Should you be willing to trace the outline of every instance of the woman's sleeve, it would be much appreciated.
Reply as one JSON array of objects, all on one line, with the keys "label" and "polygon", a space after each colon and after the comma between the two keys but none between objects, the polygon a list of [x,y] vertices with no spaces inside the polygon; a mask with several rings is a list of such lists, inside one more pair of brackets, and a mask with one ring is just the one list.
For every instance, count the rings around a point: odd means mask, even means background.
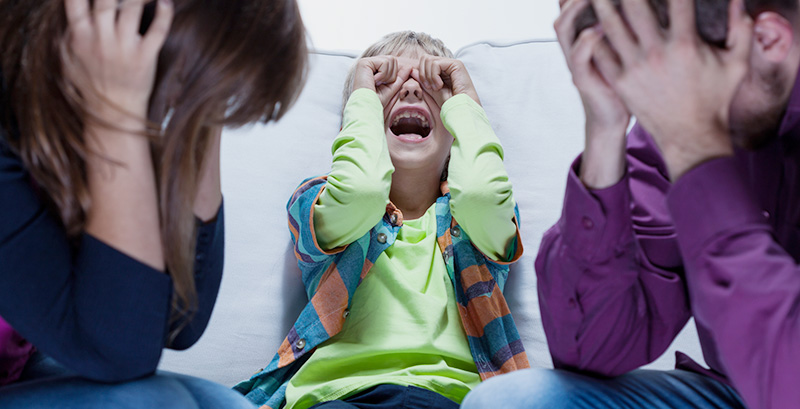
[{"label": "woman's sleeve", "polygon": [[87,234],[79,236],[77,246],[71,246],[61,221],[40,199],[20,159],[11,152],[5,141],[5,135],[0,134],[0,255],[0,314],[21,334],[43,352],[69,368],[90,379],[109,382],[128,380],[152,373],[157,366],[168,330],[172,284],[168,276],[141,263]]},{"label": "woman's sleeve", "polygon": [[492,260],[504,262],[511,261],[515,255],[515,241],[518,237],[517,222],[515,216],[515,203],[512,192],[512,186],[503,163],[503,149],[488,120],[483,108],[466,95],[456,95],[443,104],[441,115],[444,125],[455,138],[451,151],[451,156],[448,171],[448,184],[451,194],[451,211],[453,216],[462,226],[475,246]]},{"label": "woman's sleeve", "polygon": [[344,110],[343,127],[332,146],[333,158],[331,172],[314,208],[314,232],[319,245],[325,250],[331,250],[348,244],[358,239],[375,226],[384,214],[388,203],[391,184],[391,176],[394,170],[388,150],[384,125],[383,107],[376,93],[366,89],[357,89],[351,96]]},{"label": "woman's sleeve", "polygon": [[[220,206],[216,217],[212,220],[205,223],[196,218],[197,232],[194,270],[195,286],[197,294],[197,306],[194,314],[189,316],[190,320],[180,331],[173,341],[167,345],[170,349],[183,350],[189,348],[197,342],[205,330],[210,319],[217,297],[223,273],[225,237],[224,206],[224,201]],[[183,322],[179,320],[171,324],[171,329],[182,326]]]}]

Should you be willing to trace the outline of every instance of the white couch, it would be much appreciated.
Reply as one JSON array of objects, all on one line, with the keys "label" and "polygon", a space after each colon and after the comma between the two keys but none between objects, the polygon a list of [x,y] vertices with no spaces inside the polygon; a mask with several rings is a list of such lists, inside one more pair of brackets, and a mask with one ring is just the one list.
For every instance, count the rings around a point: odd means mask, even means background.
[{"label": "white couch", "polygon": [[[297,104],[279,123],[227,131],[222,138],[222,177],[226,217],[226,252],[225,271],[218,301],[207,330],[196,346],[185,352],[165,351],[160,369],[200,376],[230,386],[250,376],[269,362],[306,300],[292,251],[284,206],[296,186],[306,177],[326,173],[331,165],[330,145],[340,129],[341,94],[345,76],[354,59],[354,55],[317,52],[311,56],[311,68],[306,86]],[[583,146],[583,110],[557,43],[553,41],[532,41],[506,45],[476,44],[462,48],[456,54],[467,66],[489,118],[505,149],[505,162],[520,210],[525,254],[512,268],[506,290],[512,312],[523,339],[532,366],[552,367],[539,314],[534,263],[541,236],[559,218],[568,167]],[[674,350],[678,349],[703,362],[694,326],[690,322],[668,352],[649,367],[667,369],[674,365]]]}]

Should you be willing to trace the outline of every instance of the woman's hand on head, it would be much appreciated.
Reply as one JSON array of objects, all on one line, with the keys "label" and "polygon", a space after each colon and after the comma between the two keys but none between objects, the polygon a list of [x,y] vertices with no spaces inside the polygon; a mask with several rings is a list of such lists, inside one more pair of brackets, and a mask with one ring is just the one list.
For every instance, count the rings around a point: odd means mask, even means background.
[{"label": "woman's hand on head", "polygon": [[384,107],[385,107],[411,75],[411,67],[401,67],[395,56],[386,55],[363,58],[357,62],[353,86],[353,90],[364,88],[371,89],[377,93]]},{"label": "woman's hand on head", "polygon": [[420,64],[418,70],[412,71],[412,77],[421,84],[424,90],[434,98],[440,107],[450,98],[455,95],[461,94],[465,94],[472,98],[476,103],[480,104],[480,100],[467,70],[463,63],[459,60],[429,55],[425,55],[420,58]]},{"label": "woman's hand on head", "polygon": [[171,0],[157,0],[155,18],[144,35],[138,33],[146,0],[125,0],[120,3],[116,0],[95,0],[92,8],[88,0],[64,0],[65,9],[69,28],[66,46],[62,51],[65,75],[78,89],[88,105],[87,110],[101,115],[109,112],[108,108],[132,115],[145,116],[154,83],[158,56],[169,32],[174,11]]}]

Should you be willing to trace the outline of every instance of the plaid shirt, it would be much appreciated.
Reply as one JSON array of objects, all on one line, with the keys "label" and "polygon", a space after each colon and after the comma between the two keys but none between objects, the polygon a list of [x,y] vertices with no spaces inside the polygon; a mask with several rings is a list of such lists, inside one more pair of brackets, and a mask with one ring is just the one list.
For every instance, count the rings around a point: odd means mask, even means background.
[{"label": "plaid shirt", "polygon": [[[402,213],[390,203],[382,220],[366,234],[349,245],[328,251],[322,250],[315,239],[313,228],[313,209],[326,182],[327,175],[305,180],[296,190],[288,203],[289,225],[303,281],[310,301],[303,310],[270,363],[262,371],[233,387],[263,409],[280,407],[284,403],[287,384],[313,350],[341,330],[354,293],[381,253],[393,244],[402,223]],[[457,304],[473,358],[482,380],[496,375],[530,367],[516,327],[502,292],[508,274],[510,262],[502,263],[490,260],[475,247],[450,213],[450,195],[446,183],[442,183],[442,196],[436,201],[437,239],[449,275],[454,283]],[[517,260],[523,253],[518,228],[512,262]],[[516,222],[520,216],[515,208]]]}]

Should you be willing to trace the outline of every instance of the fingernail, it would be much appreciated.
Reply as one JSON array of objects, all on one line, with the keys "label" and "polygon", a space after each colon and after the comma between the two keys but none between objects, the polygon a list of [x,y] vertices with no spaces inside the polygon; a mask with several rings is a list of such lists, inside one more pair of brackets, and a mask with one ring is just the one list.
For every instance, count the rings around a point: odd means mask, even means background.
[{"label": "fingernail", "polygon": [[172,6],[173,3],[172,0],[159,0],[163,5],[168,6]]}]

